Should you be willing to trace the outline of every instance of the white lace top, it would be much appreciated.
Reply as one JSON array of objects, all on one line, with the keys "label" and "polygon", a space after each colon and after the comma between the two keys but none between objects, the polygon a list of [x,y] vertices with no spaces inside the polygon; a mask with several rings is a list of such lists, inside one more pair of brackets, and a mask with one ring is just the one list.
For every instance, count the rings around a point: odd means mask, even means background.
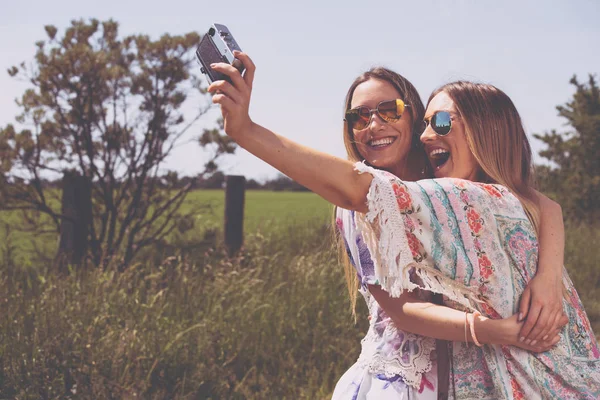
[{"label": "white lace top", "polygon": [[[435,348],[436,343],[434,339],[410,333],[397,329],[391,320],[378,304],[368,290],[367,284],[381,284],[376,276],[373,260],[358,228],[354,212],[338,208],[336,216],[336,224],[344,238],[349,257],[356,270],[360,283],[360,291],[368,305],[370,322],[368,331],[361,343],[362,347],[358,362],[362,367],[367,368],[373,375],[383,375],[388,378],[400,376],[406,384],[418,389],[421,387],[423,374],[431,370],[434,361],[432,352]],[[421,293],[424,300],[430,300],[429,295]],[[394,293],[395,297],[400,294]]]}]

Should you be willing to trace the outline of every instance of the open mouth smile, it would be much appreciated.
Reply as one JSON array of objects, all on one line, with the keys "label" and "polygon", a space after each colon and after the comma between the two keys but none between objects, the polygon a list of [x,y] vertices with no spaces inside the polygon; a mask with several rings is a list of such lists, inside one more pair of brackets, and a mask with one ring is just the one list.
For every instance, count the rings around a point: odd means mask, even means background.
[{"label": "open mouth smile", "polygon": [[428,156],[433,167],[436,172],[445,165],[449,159],[451,154],[447,149],[438,148],[429,152]]},{"label": "open mouth smile", "polygon": [[386,137],[382,138],[372,139],[366,144],[372,149],[376,149],[377,150],[385,148],[395,142],[396,138],[394,137]]}]

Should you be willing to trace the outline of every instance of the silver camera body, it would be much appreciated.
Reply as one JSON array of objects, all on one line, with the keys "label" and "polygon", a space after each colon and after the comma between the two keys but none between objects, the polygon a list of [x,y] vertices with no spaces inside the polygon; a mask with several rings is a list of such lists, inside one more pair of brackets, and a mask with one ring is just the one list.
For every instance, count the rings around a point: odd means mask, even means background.
[{"label": "silver camera body", "polygon": [[241,74],[244,70],[243,64],[233,56],[233,50],[242,51],[227,27],[221,24],[214,23],[203,37],[196,51],[196,55],[201,65],[201,69],[202,73],[206,74],[209,84],[218,80],[225,80],[231,82],[228,76],[214,70],[209,66],[213,63],[222,62],[230,64],[237,68]]}]

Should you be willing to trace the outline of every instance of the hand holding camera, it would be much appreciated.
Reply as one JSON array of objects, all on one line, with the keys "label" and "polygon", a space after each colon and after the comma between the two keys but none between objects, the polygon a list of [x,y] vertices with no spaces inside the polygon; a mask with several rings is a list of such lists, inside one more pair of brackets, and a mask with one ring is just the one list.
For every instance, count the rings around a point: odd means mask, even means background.
[{"label": "hand holding camera", "polygon": [[245,72],[243,77],[237,68],[227,63],[215,63],[210,66],[213,70],[227,77],[227,80],[221,80],[213,82],[208,88],[208,91],[213,94],[212,102],[220,105],[224,121],[224,127],[226,134],[233,138],[234,140],[238,140],[244,132],[248,132],[251,128],[253,124],[249,116],[249,106],[255,69],[254,65],[247,54],[235,51],[235,55],[245,67]]},{"label": "hand holding camera", "polygon": [[236,140],[251,128],[252,122],[248,113],[255,68],[254,64],[247,55],[243,53],[228,28],[220,24],[213,24],[203,38],[196,52],[197,57],[202,66],[202,72],[205,73],[210,84],[207,90],[213,95],[213,103],[220,105],[224,121],[225,132],[231,137]]}]

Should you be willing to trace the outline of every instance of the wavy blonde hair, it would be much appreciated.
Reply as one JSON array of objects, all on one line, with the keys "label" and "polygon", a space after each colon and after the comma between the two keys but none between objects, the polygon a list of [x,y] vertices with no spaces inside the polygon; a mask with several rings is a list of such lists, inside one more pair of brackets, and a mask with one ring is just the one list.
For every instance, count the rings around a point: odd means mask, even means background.
[{"label": "wavy blonde hair", "polygon": [[[412,131],[411,150],[408,155],[407,164],[414,172],[429,171],[429,165],[419,139],[423,129],[423,120],[425,108],[415,87],[404,77],[384,67],[375,67],[356,78],[350,87],[346,96],[344,113],[351,108],[352,98],[355,90],[360,84],[372,79],[388,82],[397,90],[401,98],[409,106],[405,109],[410,112],[412,119]],[[334,208],[332,228],[335,242],[338,252],[338,257],[344,268],[344,272],[350,299],[352,314],[356,321],[356,311],[357,291],[359,284],[356,272],[350,261],[343,238],[337,228],[336,223],[336,208]],[[355,162],[364,161],[357,147],[352,129],[344,120],[343,137],[348,159]]]},{"label": "wavy blonde hair", "polygon": [[534,189],[533,176],[532,151],[519,114],[511,99],[501,90],[490,84],[456,81],[444,85],[435,90],[429,98],[428,105],[438,93],[445,92],[453,101],[464,122],[466,139],[469,147],[480,167],[477,178],[479,182],[500,184],[506,187],[519,199],[538,234],[540,211],[538,198]]}]

